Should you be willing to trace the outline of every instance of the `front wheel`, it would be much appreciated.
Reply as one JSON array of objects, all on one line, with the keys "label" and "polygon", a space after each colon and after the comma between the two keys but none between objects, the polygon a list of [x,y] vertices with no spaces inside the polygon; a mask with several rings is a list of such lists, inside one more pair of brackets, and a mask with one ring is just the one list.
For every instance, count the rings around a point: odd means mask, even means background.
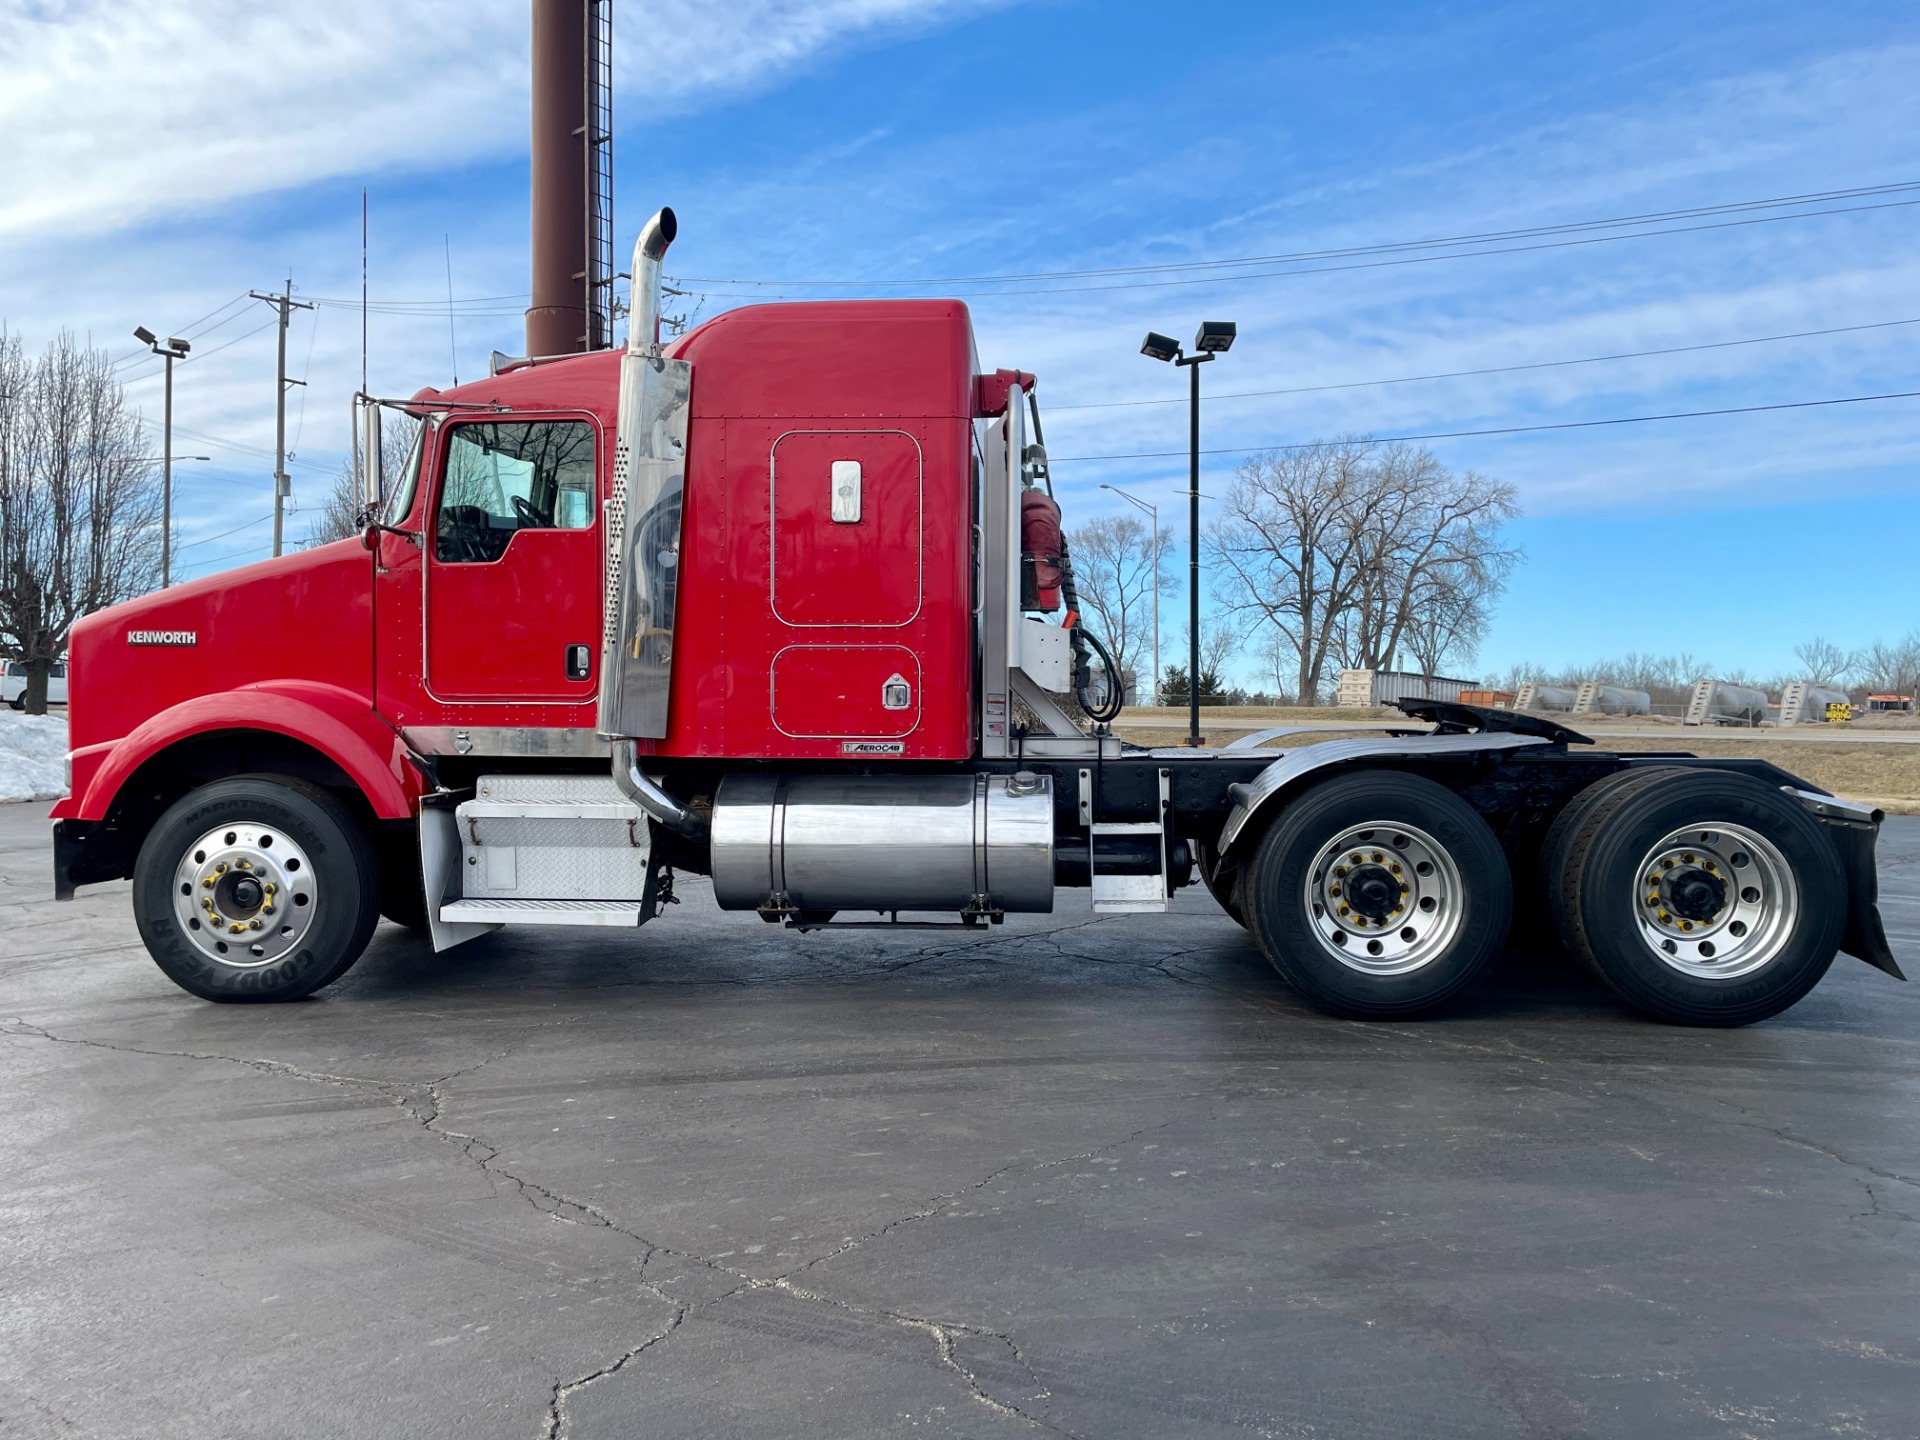
[{"label": "front wheel", "polygon": [[280,1001],[303,997],[338,978],[359,958],[377,922],[382,888],[372,846],[350,813],[322,789],[284,777],[243,776],[206,785],[174,803],[148,834],[136,862],[133,889],[136,922],[150,955],[171,980],[194,995],[220,1002]]},{"label": "front wheel", "polygon": [[1321,1009],[1352,1018],[1391,1018],[1433,1009],[1460,995],[1487,968],[1505,941],[1513,907],[1511,878],[1500,845],[1482,817],[1451,792],[1419,776],[1382,771],[1347,774],[1327,780],[1287,805],[1259,845],[1239,889],[1250,927],[1265,956],[1285,980]]}]

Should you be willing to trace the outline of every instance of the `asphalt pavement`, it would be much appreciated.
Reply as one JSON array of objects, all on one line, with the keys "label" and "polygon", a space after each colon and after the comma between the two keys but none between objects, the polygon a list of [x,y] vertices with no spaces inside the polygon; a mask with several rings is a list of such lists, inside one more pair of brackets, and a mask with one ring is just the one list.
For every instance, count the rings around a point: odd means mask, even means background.
[{"label": "asphalt pavement", "polygon": [[[704,884],[643,931],[498,934],[446,955],[387,925],[347,979],[307,1003],[218,1007],[179,993],[143,955],[119,884],[52,904],[43,805],[11,805],[0,821],[0,1437],[788,1437],[924,1436],[1651,1437],[1913,1437],[1920,1424],[1920,992],[1847,957],[1788,1015],[1736,1033],[1669,1029],[1628,1012],[1559,956],[1516,953],[1456,1010],[1420,1023],[1358,1024],[1321,1017],[1295,1000],[1203,892],[1183,892],[1169,916],[1093,918],[1082,894],[990,932],[791,934],[714,909]],[[1881,846],[1894,948],[1920,973],[1920,820],[1890,819]]]}]

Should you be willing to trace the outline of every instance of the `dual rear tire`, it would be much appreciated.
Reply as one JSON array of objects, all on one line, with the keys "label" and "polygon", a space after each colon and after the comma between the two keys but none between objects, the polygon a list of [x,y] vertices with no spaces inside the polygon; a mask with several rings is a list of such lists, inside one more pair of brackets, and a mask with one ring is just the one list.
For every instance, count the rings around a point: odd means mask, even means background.
[{"label": "dual rear tire", "polygon": [[1817,821],[1789,796],[1750,777],[1708,769],[1664,766],[1622,771],[1578,794],[1555,821],[1542,848],[1540,878],[1558,937],[1575,958],[1626,1002],[1665,1021],[1696,1026],[1738,1026],[1768,1018],[1798,1002],[1823,978],[1838,949],[1849,908],[1845,876],[1834,847]]},{"label": "dual rear tire", "polygon": [[[1793,798],[1748,776],[1704,768],[1662,766],[1624,770],[1579,792],[1556,819],[1542,848],[1537,879],[1559,940],[1584,965],[1626,1002],[1665,1021],[1696,1026],[1737,1026],[1770,1017],[1797,1002],[1822,978],[1837,951],[1847,914],[1846,881],[1836,850],[1818,823]],[[1508,857],[1484,819],[1449,789],[1404,772],[1360,771],[1330,777],[1287,804],[1251,853],[1203,868],[1224,908],[1251,931],[1265,956],[1289,985],[1322,1010],[1357,1019],[1395,1018],[1438,1008],[1460,995],[1484,973],[1505,944],[1514,905]]]}]

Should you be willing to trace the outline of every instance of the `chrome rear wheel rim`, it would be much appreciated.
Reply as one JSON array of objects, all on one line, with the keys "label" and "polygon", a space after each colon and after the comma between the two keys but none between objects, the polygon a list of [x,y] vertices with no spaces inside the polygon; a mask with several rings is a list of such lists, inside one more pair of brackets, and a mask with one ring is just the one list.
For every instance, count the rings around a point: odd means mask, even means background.
[{"label": "chrome rear wheel rim", "polygon": [[1434,962],[1451,948],[1463,922],[1463,886],[1458,865],[1448,850],[1431,834],[1402,822],[1372,821],[1346,827],[1320,848],[1307,872],[1303,897],[1311,930],[1323,952],[1351,970],[1381,978],[1409,974]]},{"label": "chrome rear wheel rim", "polygon": [[312,926],[319,898],[314,872],[303,849],[278,827],[237,821],[209,831],[184,851],[173,877],[173,910],[182,935],[208,959],[233,968],[256,968],[274,963],[299,946]]},{"label": "chrome rear wheel rim", "polygon": [[1778,847],[1757,831],[1742,825],[1711,821],[1670,831],[1644,855],[1635,877],[1636,929],[1644,946],[1668,968],[1693,978],[1717,981],[1746,977],[1773,961],[1789,942],[1800,912],[1799,888],[1791,866]]}]

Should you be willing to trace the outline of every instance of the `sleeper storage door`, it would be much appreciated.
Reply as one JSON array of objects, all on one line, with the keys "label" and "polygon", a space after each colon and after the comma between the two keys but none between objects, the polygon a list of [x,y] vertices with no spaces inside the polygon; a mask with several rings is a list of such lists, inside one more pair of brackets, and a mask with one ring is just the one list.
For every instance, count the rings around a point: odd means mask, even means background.
[{"label": "sleeper storage door", "polygon": [[424,664],[426,687],[432,698],[453,703],[589,703],[595,696],[604,597],[596,482],[598,427],[586,418],[451,422],[440,449],[441,479],[427,547]]},{"label": "sleeper storage door", "polygon": [[883,743],[888,754],[918,727],[921,715],[926,560],[924,464],[918,439],[904,430],[808,429],[779,434],[771,448],[768,488],[771,525],[770,605],[778,639],[769,672],[770,711],[775,730],[788,739]]}]

